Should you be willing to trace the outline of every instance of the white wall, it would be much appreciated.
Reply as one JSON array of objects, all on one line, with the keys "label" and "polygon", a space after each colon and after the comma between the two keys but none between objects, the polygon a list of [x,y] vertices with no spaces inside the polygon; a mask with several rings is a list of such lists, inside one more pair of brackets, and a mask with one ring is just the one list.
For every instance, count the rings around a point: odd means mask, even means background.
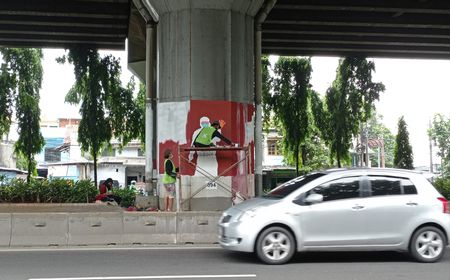
[{"label": "white wall", "polygon": [[116,155],[116,156],[121,157],[137,157],[138,155],[138,149],[137,147],[135,148],[124,148],[121,153],[117,150]]},{"label": "white wall", "polygon": [[[122,187],[125,186],[126,182],[126,177],[125,168],[126,167],[121,164],[99,164],[97,170],[97,174],[98,184],[101,180],[105,180],[108,178],[112,178],[113,180],[117,180]],[[94,180],[94,173],[92,170],[91,175],[92,180]]]}]

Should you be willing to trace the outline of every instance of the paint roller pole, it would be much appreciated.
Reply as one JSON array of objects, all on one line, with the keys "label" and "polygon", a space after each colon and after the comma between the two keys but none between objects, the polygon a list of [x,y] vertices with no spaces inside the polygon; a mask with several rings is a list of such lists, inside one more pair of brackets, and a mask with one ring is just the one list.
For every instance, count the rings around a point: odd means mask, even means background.
[{"label": "paint roller pole", "polygon": [[145,187],[147,192],[153,194],[153,188],[152,184],[153,178],[153,160],[152,148],[154,131],[153,122],[152,102],[155,96],[154,91],[154,80],[154,51],[155,45],[153,41],[155,37],[156,28],[156,24],[153,22],[148,22],[146,26],[146,90],[145,131]]}]

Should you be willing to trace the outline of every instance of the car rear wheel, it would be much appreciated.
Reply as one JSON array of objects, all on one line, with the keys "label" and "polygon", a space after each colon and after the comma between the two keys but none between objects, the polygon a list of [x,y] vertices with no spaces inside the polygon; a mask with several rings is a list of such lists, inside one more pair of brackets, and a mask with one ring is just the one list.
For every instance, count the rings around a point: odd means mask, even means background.
[{"label": "car rear wheel", "polygon": [[281,227],[272,227],[263,231],[259,236],[257,240],[256,251],[258,258],[262,261],[267,264],[283,264],[287,262],[291,259],[295,252],[295,241],[292,234],[287,230]]},{"label": "car rear wheel", "polygon": [[420,262],[425,262],[429,263],[438,261],[440,259],[444,256],[446,243],[444,234],[437,228],[432,226],[429,226],[418,229],[414,234],[411,241],[410,246],[410,253],[413,258]]}]

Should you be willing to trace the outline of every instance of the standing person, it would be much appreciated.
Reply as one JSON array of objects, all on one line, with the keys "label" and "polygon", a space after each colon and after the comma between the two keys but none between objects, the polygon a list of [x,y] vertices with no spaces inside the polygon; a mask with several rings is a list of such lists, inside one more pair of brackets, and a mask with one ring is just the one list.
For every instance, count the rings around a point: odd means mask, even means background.
[{"label": "standing person", "polygon": [[164,153],[165,162],[164,163],[164,168],[163,183],[165,191],[164,199],[164,203],[165,211],[172,211],[173,202],[175,195],[175,188],[176,178],[180,176],[177,174],[178,168],[176,168],[172,161],[173,155],[171,150],[167,149]]}]

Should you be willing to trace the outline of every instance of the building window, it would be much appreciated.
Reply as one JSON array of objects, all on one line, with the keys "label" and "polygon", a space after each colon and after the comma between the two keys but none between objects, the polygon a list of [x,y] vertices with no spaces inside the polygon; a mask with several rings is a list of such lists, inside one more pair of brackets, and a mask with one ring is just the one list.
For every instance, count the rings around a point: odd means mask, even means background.
[{"label": "building window", "polygon": [[280,155],[279,142],[277,139],[270,139],[268,140],[267,141],[268,151],[268,155]]},{"label": "building window", "polygon": [[61,152],[58,151],[53,148],[45,148],[45,153],[44,158],[45,156],[45,162],[57,162],[61,161]]}]

